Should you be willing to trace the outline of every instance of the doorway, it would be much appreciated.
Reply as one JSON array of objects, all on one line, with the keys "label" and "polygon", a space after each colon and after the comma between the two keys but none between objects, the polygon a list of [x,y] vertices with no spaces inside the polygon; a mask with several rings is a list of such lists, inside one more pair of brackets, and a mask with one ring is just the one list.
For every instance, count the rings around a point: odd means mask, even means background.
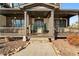
[{"label": "doorway", "polygon": [[35,24],[37,28],[36,31],[38,33],[43,33],[43,29],[44,23],[43,19],[35,19]]},{"label": "doorway", "polygon": [[33,26],[33,30],[37,33],[43,33],[43,28],[44,30],[43,26],[44,28],[44,20],[42,19],[35,19]]}]

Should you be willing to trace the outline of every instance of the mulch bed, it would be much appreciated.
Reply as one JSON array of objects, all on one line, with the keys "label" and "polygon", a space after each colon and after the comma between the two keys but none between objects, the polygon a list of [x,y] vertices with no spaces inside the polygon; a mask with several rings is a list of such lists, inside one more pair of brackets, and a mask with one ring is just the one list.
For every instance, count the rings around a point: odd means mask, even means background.
[{"label": "mulch bed", "polygon": [[70,43],[66,40],[68,39],[60,39],[53,41],[53,43],[58,50],[59,50],[60,54],[60,55],[65,56],[73,56],[77,55],[78,57],[79,53],[79,46],[76,46],[69,44]]},{"label": "mulch bed", "polygon": [[79,46],[79,34],[72,33],[74,34],[70,33],[72,34],[68,34],[67,37],[68,42],[73,45],[78,46]]},{"label": "mulch bed", "polygon": [[[15,50],[19,50],[21,48],[26,45],[27,42],[21,40],[9,41],[9,42],[5,42],[5,40],[4,39],[0,39],[0,53],[1,55],[9,55],[9,53],[11,53],[14,52]],[[19,48],[19,49],[18,49]]]}]

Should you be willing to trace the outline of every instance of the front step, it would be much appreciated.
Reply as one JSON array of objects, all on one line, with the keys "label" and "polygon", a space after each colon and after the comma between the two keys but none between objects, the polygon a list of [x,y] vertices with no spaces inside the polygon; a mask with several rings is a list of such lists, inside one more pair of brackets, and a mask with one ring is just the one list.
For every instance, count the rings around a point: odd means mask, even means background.
[{"label": "front step", "polygon": [[47,38],[42,38],[38,37],[40,38],[32,38],[31,37],[30,42],[49,42],[49,39]]}]

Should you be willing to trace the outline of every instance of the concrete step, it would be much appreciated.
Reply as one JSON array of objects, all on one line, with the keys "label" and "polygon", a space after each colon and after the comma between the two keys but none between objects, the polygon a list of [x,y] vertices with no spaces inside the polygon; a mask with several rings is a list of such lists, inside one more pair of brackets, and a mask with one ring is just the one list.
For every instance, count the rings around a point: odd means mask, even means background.
[{"label": "concrete step", "polygon": [[42,38],[38,37],[40,38],[32,38],[31,37],[30,42],[49,42],[49,39],[47,38]]}]

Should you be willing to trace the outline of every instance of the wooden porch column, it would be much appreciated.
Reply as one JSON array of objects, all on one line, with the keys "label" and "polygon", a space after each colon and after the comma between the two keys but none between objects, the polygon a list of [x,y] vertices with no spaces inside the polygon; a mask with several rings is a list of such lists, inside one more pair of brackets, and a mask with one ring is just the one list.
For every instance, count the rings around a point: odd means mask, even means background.
[{"label": "wooden porch column", "polygon": [[24,11],[24,15],[25,23],[25,35],[27,35],[29,31],[29,14],[28,16],[27,11]]},{"label": "wooden porch column", "polygon": [[27,16],[26,18],[27,13],[28,12],[24,11],[24,21],[25,19],[24,27],[24,32],[23,41],[26,41],[27,30],[27,26],[26,21],[27,23]]},{"label": "wooden porch column", "polygon": [[69,26],[70,20],[69,19],[71,18],[67,18],[67,26]]},{"label": "wooden porch column", "polygon": [[68,27],[68,18],[64,19],[66,20],[66,27]]},{"label": "wooden porch column", "polygon": [[49,20],[49,37],[52,38],[53,41],[55,39],[54,30],[54,10],[51,11],[51,16]]},{"label": "wooden porch column", "polygon": [[29,16],[30,15],[26,14],[26,24],[28,28],[29,26]]},{"label": "wooden porch column", "polygon": [[30,32],[30,28],[29,21],[29,16],[30,15],[26,14],[26,27],[27,25],[26,32],[29,37]]},{"label": "wooden porch column", "polygon": [[25,25],[24,23],[25,31],[25,37],[27,35],[26,31],[27,27],[27,16],[26,18],[27,13],[28,12],[24,11],[24,15]]}]

